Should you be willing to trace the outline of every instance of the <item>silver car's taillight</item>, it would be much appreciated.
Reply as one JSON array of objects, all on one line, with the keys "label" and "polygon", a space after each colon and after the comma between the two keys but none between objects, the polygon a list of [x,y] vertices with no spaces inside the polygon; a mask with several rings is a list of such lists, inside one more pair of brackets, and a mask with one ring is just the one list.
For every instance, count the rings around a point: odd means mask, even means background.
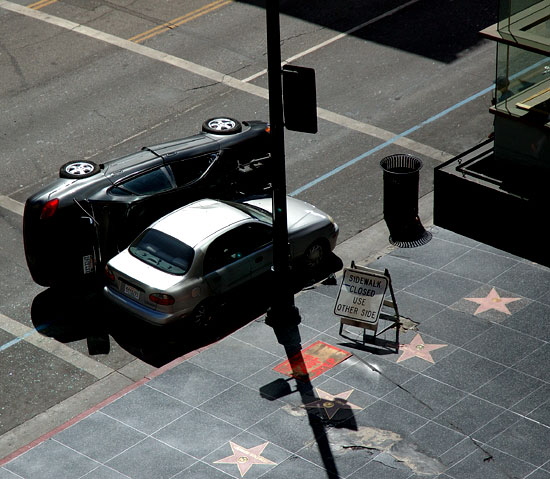
[{"label": "silver car's taillight", "polygon": [[167,294],[161,293],[153,293],[149,295],[149,299],[154,303],[159,305],[166,306],[173,305],[175,302],[175,298],[172,296]]},{"label": "silver car's taillight", "polygon": [[109,265],[106,265],[104,270],[106,278],[111,282],[114,282],[115,280],[115,276],[114,274],[108,266]]}]

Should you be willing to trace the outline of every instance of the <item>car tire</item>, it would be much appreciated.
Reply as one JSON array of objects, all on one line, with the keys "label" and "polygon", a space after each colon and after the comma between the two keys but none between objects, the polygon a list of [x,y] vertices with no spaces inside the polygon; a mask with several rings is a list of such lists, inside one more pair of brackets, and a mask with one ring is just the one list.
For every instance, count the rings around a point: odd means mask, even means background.
[{"label": "car tire", "polygon": [[308,246],[308,247],[305,251],[302,260],[305,269],[309,271],[313,271],[319,268],[323,263],[326,257],[327,253],[327,249],[324,243],[320,241],[317,241]]},{"label": "car tire", "polygon": [[202,127],[202,132],[220,135],[229,135],[238,133],[242,131],[242,126],[241,122],[232,118],[226,117],[217,117],[206,120],[203,124]]},{"label": "car tire", "polygon": [[207,328],[213,324],[216,315],[219,308],[213,301],[209,300],[205,300],[195,307],[192,317],[193,323],[195,327],[203,328]]},{"label": "car tire", "polygon": [[59,175],[62,178],[74,179],[78,179],[87,178],[96,174],[100,171],[100,167],[96,163],[89,161],[72,161],[65,164],[60,168]]}]

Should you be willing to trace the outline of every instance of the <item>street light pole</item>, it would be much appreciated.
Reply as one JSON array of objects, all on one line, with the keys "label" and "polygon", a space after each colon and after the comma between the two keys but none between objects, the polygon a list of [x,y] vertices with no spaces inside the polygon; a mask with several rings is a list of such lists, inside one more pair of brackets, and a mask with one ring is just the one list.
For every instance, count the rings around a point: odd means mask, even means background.
[{"label": "street light pole", "polygon": [[290,279],[290,272],[287,217],[286,190],[285,155],[284,144],[284,126],[282,93],[279,8],[279,0],[266,0],[267,45],[268,65],[269,110],[271,147],[273,219],[273,256],[274,286],[271,304],[265,323],[274,328],[276,334],[300,323],[299,313],[294,303],[294,294],[291,288]]}]

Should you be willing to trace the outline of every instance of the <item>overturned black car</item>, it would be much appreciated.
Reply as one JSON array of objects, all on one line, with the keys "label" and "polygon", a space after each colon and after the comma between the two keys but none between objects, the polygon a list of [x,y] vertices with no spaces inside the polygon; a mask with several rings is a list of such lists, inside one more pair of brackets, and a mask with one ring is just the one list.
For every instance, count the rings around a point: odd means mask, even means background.
[{"label": "overturned black car", "polygon": [[145,227],[174,209],[201,198],[237,199],[258,194],[267,194],[270,187],[269,128],[267,123],[259,121],[240,122],[229,118],[214,118],[204,122],[200,134],[142,149],[136,153],[98,165],[89,161],[76,161],[67,163],[60,168],[60,178],[27,199],[25,206],[23,225],[25,254],[29,270],[34,281],[43,286],[65,286],[89,280],[97,281],[107,261],[131,242]]}]

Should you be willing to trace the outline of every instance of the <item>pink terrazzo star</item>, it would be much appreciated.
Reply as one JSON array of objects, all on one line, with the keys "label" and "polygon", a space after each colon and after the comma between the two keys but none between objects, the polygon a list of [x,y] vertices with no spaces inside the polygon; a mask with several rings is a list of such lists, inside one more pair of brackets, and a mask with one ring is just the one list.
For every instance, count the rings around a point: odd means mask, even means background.
[{"label": "pink terrazzo star", "polygon": [[314,401],[303,405],[307,408],[312,408],[323,409],[329,419],[332,419],[339,410],[361,409],[360,407],[347,401],[347,400],[353,391],[353,389],[334,395],[333,395],[318,388],[315,388],[319,398]]},{"label": "pink terrazzo star", "polygon": [[504,313],[508,315],[513,314],[508,310],[507,304],[513,302],[520,300],[522,298],[502,298],[497,292],[493,287],[490,292],[486,297],[482,298],[463,298],[478,304],[480,305],[474,313],[476,315],[489,310],[493,309]]},{"label": "pink terrazzo star", "polygon": [[231,447],[233,454],[225,458],[215,461],[215,463],[236,464],[238,468],[242,478],[254,464],[271,465],[277,464],[267,459],[261,455],[263,451],[270,442],[267,442],[248,449],[230,441],[229,443]]},{"label": "pink terrazzo star", "polygon": [[417,334],[409,344],[402,344],[398,347],[403,352],[396,362],[399,362],[415,357],[425,360],[429,362],[434,363],[434,361],[430,353],[430,352],[441,348],[447,346],[446,344],[425,344],[420,335],[421,334]]}]

